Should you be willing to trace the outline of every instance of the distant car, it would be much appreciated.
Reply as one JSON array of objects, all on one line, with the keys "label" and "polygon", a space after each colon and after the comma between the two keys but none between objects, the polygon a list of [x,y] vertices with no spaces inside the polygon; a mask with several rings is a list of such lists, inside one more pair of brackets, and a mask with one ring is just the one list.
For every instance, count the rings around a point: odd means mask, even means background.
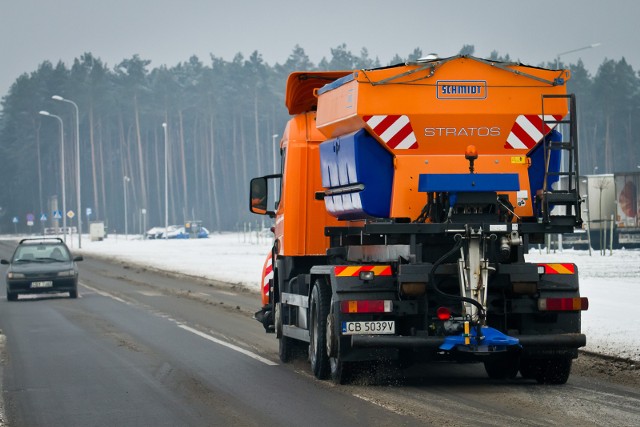
[{"label": "distant car", "polygon": [[176,226],[175,225],[173,229],[170,228],[167,233],[167,238],[170,239],[188,239],[190,235],[186,232],[185,227]]},{"label": "distant car", "polygon": [[204,227],[201,227],[197,233],[196,237],[199,238],[208,238],[210,233],[208,229]]},{"label": "distant car", "polygon": [[[188,231],[186,227],[177,225],[171,225],[167,227],[167,239],[178,239],[201,238],[209,238],[209,231],[204,227],[199,226],[196,233],[192,227]],[[153,227],[145,233],[147,239],[165,239],[165,227]]]},{"label": "distant car", "polygon": [[154,227],[150,229],[145,233],[147,239],[161,239],[163,236],[165,229],[164,227]]},{"label": "distant car", "polygon": [[9,266],[6,275],[6,295],[8,301],[16,301],[19,294],[35,294],[68,292],[71,298],[77,298],[78,270],[76,262],[84,260],[82,256],[73,257],[63,240],[59,238],[35,238],[21,239],[10,261],[4,259],[0,260],[1,264]]}]

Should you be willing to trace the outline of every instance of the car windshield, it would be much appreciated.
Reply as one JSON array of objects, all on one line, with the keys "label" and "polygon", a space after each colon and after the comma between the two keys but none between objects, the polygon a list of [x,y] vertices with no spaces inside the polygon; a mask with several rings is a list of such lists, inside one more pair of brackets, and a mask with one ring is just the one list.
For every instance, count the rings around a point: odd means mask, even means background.
[{"label": "car windshield", "polygon": [[55,245],[43,244],[37,245],[26,245],[18,247],[12,261],[17,263],[36,262],[41,263],[48,262],[66,262],[70,261],[70,255],[64,246],[57,244]]}]

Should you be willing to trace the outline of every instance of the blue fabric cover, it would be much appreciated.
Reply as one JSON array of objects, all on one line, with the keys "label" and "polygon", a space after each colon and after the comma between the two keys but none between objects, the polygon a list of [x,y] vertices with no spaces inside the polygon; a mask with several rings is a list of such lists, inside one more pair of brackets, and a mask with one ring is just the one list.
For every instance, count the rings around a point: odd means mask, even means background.
[{"label": "blue fabric cover", "polygon": [[[545,163],[544,160],[544,143],[540,143],[535,146],[528,154],[531,160],[531,165],[529,168],[529,177],[530,187],[532,195],[535,195],[538,190],[542,189],[544,180]],[[559,150],[551,150],[550,155],[549,172],[559,172],[560,170],[561,155]],[[562,141],[562,136],[557,130],[552,130],[550,134],[544,139],[556,142]],[[553,175],[548,177],[548,189],[559,180],[559,176]]]},{"label": "blue fabric cover", "polygon": [[320,154],[323,188],[332,189],[358,184],[365,185],[363,190],[354,190],[341,194],[325,197],[325,204],[328,212],[337,218],[354,220],[370,217],[385,218],[389,217],[393,176],[393,166],[392,155],[386,150],[371,136],[364,129],[326,141],[320,144]]}]

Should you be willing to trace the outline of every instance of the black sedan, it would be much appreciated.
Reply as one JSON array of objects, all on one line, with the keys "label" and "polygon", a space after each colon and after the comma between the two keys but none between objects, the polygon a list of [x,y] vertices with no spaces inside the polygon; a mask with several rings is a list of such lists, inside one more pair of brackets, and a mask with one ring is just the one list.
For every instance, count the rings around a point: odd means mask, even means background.
[{"label": "black sedan", "polygon": [[78,269],[75,261],[82,261],[82,256],[73,257],[65,243],[59,238],[28,238],[20,241],[10,261],[4,259],[0,260],[0,264],[9,265],[6,275],[6,290],[7,300],[12,301],[17,300],[19,294],[35,294],[68,292],[71,298],[77,298]]}]

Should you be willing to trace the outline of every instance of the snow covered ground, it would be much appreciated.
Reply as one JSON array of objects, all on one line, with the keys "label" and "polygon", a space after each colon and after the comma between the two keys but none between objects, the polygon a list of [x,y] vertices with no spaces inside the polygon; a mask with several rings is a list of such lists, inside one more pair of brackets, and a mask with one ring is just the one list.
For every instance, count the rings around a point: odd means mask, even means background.
[{"label": "snow covered ground", "polygon": [[[562,262],[575,263],[579,268],[581,295],[589,298],[590,307],[582,316],[582,330],[587,336],[587,350],[599,353],[627,358],[640,361],[640,250],[617,250],[602,257],[597,250],[590,257],[588,251],[567,250],[548,254],[544,250],[531,252],[526,258],[532,262]],[[174,240],[142,240],[134,236],[112,236],[102,241],[91,242],[85,235],[82,241],[82,250],[77,250],[77,239],[71,239],[69,244],[73,252],[111,257],[160,269],[174,271],[209,279],[233,283],[258,291],[262,266],[271,245],[271,239],[266,235],[229,233],[225,234],[211,234],[208,239]],[[256,295],[256,310],[260,303]]]}]

